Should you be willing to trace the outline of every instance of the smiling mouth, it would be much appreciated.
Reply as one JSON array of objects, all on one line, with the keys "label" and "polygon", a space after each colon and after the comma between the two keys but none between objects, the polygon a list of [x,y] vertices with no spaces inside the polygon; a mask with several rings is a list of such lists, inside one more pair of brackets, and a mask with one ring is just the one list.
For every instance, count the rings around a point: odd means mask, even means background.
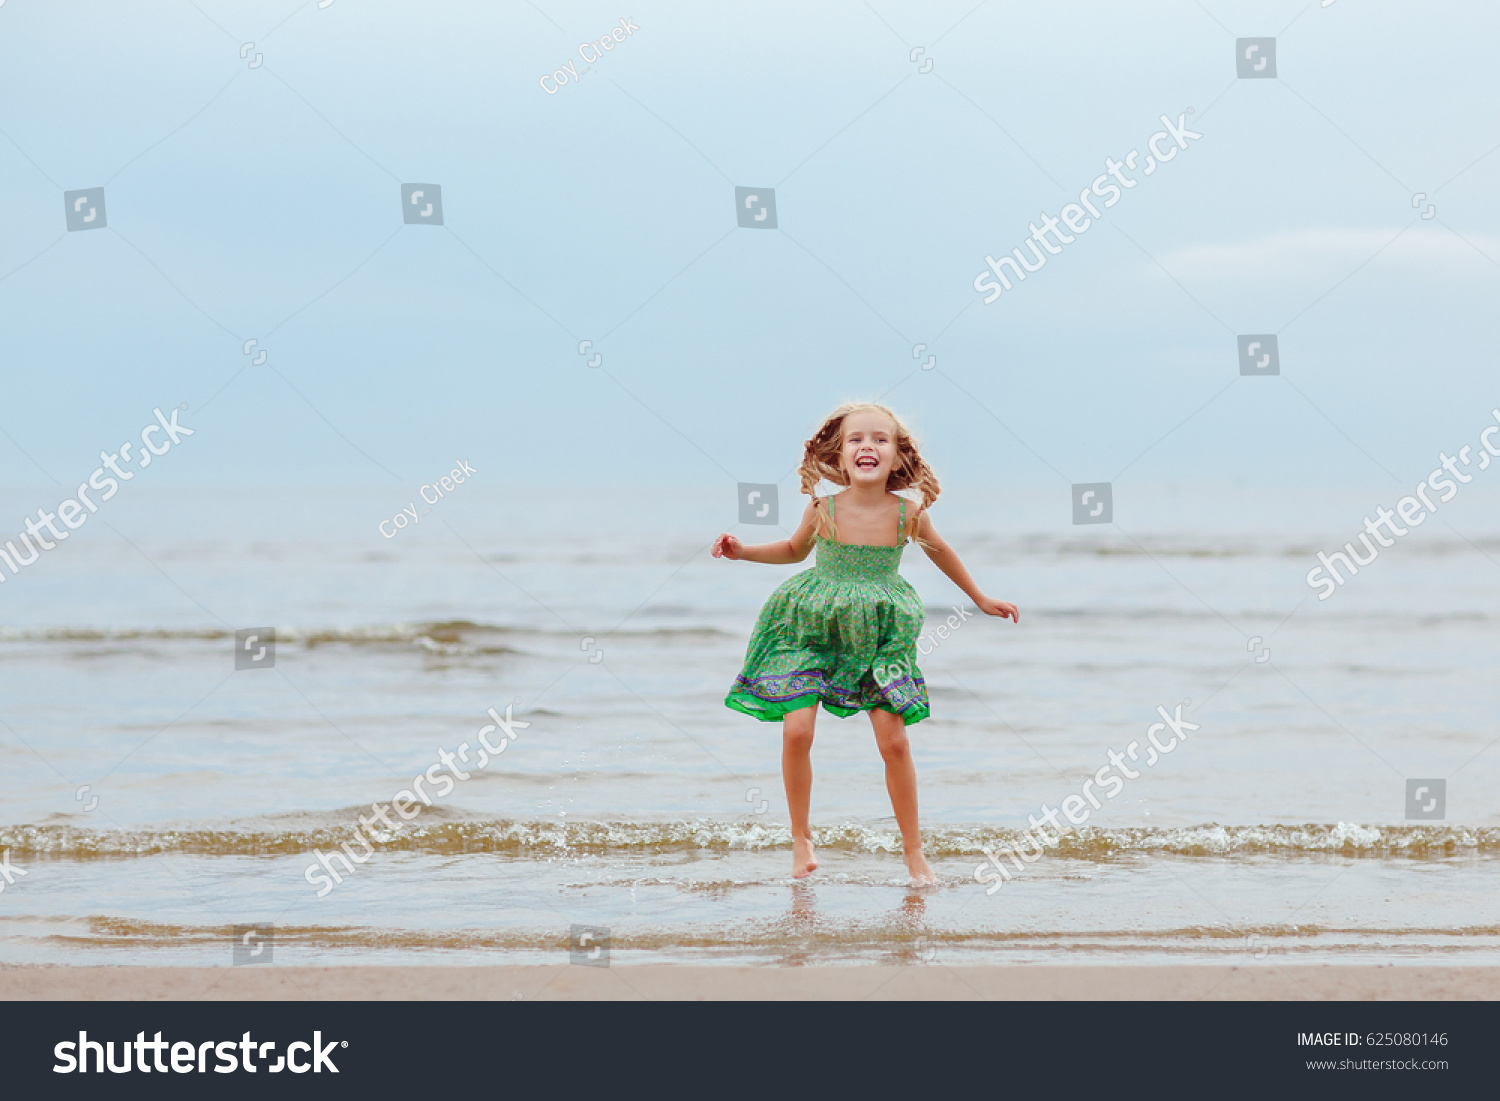
[{"label": "smiling mouth", "polygon": [[874,457],[868,456],[862,456],[855,460],[856,468],[862,470],[874,470],[878,468],[878,461]]}]

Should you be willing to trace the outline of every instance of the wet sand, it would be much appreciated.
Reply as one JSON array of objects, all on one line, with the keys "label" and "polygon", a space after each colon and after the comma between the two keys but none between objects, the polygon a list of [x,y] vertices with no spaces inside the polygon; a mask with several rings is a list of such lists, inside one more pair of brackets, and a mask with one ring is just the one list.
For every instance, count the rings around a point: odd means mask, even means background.
[{"label": "wet sand", "polygon": [[819,1000],[1493,1000],[1500,996],[1500,967],[1439,967],[1418,965],[1074,966],[952,966],[936,965],[787,968],[654,965],[444,967],[306,967],[250,966],[221,968],[0,966],[0,1000],[213,1001],[302,1000]]}]

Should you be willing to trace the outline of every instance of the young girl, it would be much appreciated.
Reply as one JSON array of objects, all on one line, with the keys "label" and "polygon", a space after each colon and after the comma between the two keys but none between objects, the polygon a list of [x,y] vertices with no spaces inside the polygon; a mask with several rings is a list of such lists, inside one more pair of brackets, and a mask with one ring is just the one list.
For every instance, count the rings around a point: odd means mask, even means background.
[{"label": "young girl", "polygon": [[[887,787],[902,836],[906,864],[915,883],[936,883],[921,848],[915,771],[905,727],[930,715],[925,681],[916,667],[916,641],[925,619],[922,601],[897,571],[904,543],[914,538],[928,556],[985,614],[1019,620],[1017,606],[982,594],[957,555],[935,531],[927,511],[939,494],[939,484],[905,425],[886,406],[849,402],[834,411],[806,444],[800,471],[801,491],[812,497],[820,478],[848,488],[832,497],[812,500],[789,540],[745,547],[734,535],[721,534],[712,546],[713,556],[776,564],[802,562],[817,545],[816,566],[789,579],[776,589],[760,613],[742,670],[724,703],[759,719],[783,722],[782,769],[794,843],[794,878],[804,878],[817,868],[808,819],[812,776],[810,758],[817,704],[841,717],[868,710],[885,769]],[[913,508],[893,491],[916,488],[923,499]]]}]

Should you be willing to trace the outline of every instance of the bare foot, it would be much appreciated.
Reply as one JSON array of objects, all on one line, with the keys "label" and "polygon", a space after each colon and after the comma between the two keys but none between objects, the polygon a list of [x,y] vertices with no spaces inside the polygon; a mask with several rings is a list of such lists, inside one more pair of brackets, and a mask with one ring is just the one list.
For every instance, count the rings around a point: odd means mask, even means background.
[{"label": "bare foot", "polygon": [[922,851],[919,849],[914,852],[906,855],[905,858],[908,870],[914,885],[923,886],[937,884],[938,880],[925,858]]},{"label": "bare foot", "polygon": [[799,879],[808,877],[818,866],[811,838],[794,837],[794,878]]}]

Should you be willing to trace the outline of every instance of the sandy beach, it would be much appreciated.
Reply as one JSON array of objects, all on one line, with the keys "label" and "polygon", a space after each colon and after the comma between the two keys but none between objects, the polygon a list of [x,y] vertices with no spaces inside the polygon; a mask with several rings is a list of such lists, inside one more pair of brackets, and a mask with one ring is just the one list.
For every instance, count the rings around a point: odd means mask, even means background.
[{"label": "sandy beach", "polygon": [[341,1000],[1032,1000],[1224,1000],[1490,1000],[1500,997],[1500,968],[1407,966],[949,966],[780,968],[647,965],[602,968],[562,965],[471,967],[252,967],[224,968],[0,966],[0,1000],[192,1001]]}]

